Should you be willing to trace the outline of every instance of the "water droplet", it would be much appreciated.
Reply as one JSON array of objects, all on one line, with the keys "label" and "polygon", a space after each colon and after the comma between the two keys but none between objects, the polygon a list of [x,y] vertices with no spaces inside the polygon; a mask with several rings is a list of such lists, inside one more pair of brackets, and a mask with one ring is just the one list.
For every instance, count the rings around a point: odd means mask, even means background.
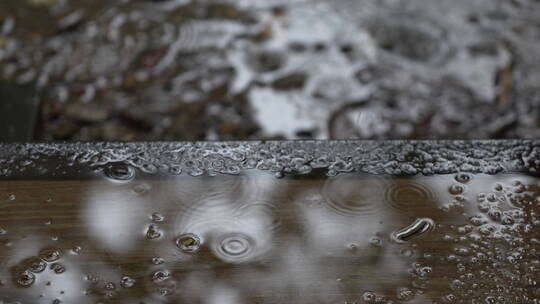
[{"label": "water droplet", "polygon": [[405,287],[404,287],[397,289],[397,298],[402,301],[409,301],[413,299],[414,297],[414,292],[411,290]]},{"label": "water droplet", "polygon": [[458,182],[464,184],[468,183],[472,179],[471,175],[470,175],[466,173],[458,173],[457,175],[456,173],[455,180]]},{"label": "water droplet", "polygon": [[78,246],[74,246],[71,250],[73,254],[79,254],[81,252],[82,248],[83,247]]},{"label": "water droplet", "polygon": [[23,262],[24,267],[28,270],[33,273],[39,273],[43,272],[46,268],[47,264],[43,261],[35,256],[24,261]]},{"label": "water droplet", "polygon": [[152,281],[157,284],[163,282],[167,280],[171,277],[171,275],[170,271],[166,270],[159,270],[152,274]]},{"label": "water droplet", "polygon": [[65,272],[66,270],[64,266],[62,264],[58,263],[54,263],[50,265],[50,269],[51,269],[57,274],[61,274]]},{"label": "water droplet", "polygon": [[378,247],[382,245],[382,240],[380,238],[374,237],[372,239],[371,237],[370,244],[373,246]]},{"label": "water droplet", "polygon": [[159,228],[155,225],[150,225],[147,230],[146,235],[147,239],[155,239],[160,238],[162,234],[159,230]]},{"label": "water droplet", "polygon": [[104,287],[104,289],[109,290],[114,290],[116,289],[116,285],[112,282],[107,282]]},{"label": "water droplet", "polygon": [[463,194],[461,193],[463,193],[465,189],[463,185],[458,184],[454,184],[449,187],[449,193],[453,195]]},{"label": "water droplet", "polygon": [[133,287],[135,283],[135,279],[129,276],[123,276],[121,279],[120,283],[121,287],[125,288],[129,288]]},{"label": "water droplet", "polygon": [[34,285],[35,279],[36,279],[34,274],[27,270],[26,270],[16,274],[15,280],[16,284],[22,287],[30,287],[33,283]]},{"label": "water droplet", "polygon": [[153,222],[162,222],[164,220],[164,216],[158,212],[154,212],[153,214],[152,212],[151,218]]},{"label": "water droplet", "polygon": [[200,247],[201,243],[201,241],[199,237],[193,234],[189,233],[181,235],[177,238],[176,243],[177,247],[181,249],[182,251],[187,252],[193,252],[197,251]]},{"label": "water droplet", "polygon": [[47,248],[40,251],[38,255],[41,259],[47,262],[53,262],[59,259],[61,255],[60,251],[51,248]]},{"label": "water droplet", "polygon": [[128,181],[132,180],[135,176],[135,169],[132,167],[124,163],[113,163],[107,166],[104,171],[107,177],[117,181]]},{"label": "water droplet", "polygon": [[347,246],[347,247],[350,251],[354,253],[355,252],[358,250],[358,245],[354,243],[352,243]]},{"label": "water droplet", "polygon": [[157,265],[159,265],[164,263],[164,259],[160,257],[153,257],[152,260],[152,264]]},{"label": "water droplet", "polygon": [[434,228],[435,224],[433,220],[429,218],[417,218],[413,223],[406,227],[391,234],[391,239],[399,243],[403,243],[413,238],[415,238],[425,233],[430,232]]}]

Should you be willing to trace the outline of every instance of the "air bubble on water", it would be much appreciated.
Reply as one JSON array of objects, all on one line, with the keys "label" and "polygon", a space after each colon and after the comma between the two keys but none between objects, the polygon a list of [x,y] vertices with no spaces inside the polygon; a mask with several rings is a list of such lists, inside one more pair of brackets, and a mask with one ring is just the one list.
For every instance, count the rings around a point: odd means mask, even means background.
[{"label": "air bubble on water", "polygon": [[455,180],[458,182],[464,184],[468,183],[472,179],[471,175],[470,175],[466,173],[458,173],[457,175],[456,173]]},{"label": "air bubble on water", "polygon": [[33,257],[23,261],[24,267],[28,270],[33,273],[40,273],[42,272],[46,269],[47,265],[45,262],[40,259],[36,257]]},{"label": "air bubble on water", "polygon": [[3,235],[7,233],[7,230],[1,227],[0,228],[0,235]]},{"label": "air bubble on water", "polygon": [[82,248],[81,246],[75,246],[73,247],[72,247],[71,251],[72,253],[77,255],[78,254],[81,252]]},{"label": "air bubble on water", "polygon": [[105,175],[111,179],[115,181],[128,181],[132,180],[135,176],[135,169],[132,167],[124,163],[113,163],[108,165],[105,169]]},{"label": "air bubble on water", "polygon": [[61,254],[60,251],[52,248],[47,248],[41,250],[38,255],[41,259],[47,262],[52,262],[56,261],[60,258]]},{"label": "air bubble on water", "polygon": [[415,294],[414,293],[413,291],[408,288],[404,287],[400,287],[402,288],[398,288],[397,293],[397,298],[402,301],[409,301],[413,299]]},{"label": "air bubble on water", "polygon": [[8,196],[8,200],[12,201],[16,200],[16,195],[15,194],[11,194]]},{"label": "air bubble on water", "polygon": [[15,281],[18,286],[23,287],[29,287],[33,284],[34,284],[36,278],[34,274],[27,270],[26,270],[16,274],[16,276]]},{"label": "air bubble on water", "polygon": [[66,270],[64,266],[62,264],[58,263],[54,263],[50,265],[50,269],[51,269],[57,274],[61,274],[65,272]]},{"label": "air bubble on water", "polygon": [[151,218],[153,222],[160,222],[164,221],[164,216],[158,212],[154,212],[153,214],[152,212]]},{"label": "air bubble on water", "polygon": [[193,252],[197,251],[200,247],[201,243],[201,239],[196,235],[191,233],[187,233],[180,236],[176,239],[176,246],[181,250],[184,252]]},{"label": "air bubble on water", "polygon": [[420,218],[416,219],[413,223],[406,227],[397,231],[393,232],[391,235],[391,239],[398,243],[404,243],[413,238],[420,236],[433,230],[435,226],[435,222],[432,219],[423,217],[425,218]]},{"label": "air bubble on water", "polygon": [[163,282],[167,280],[172,276],[169,270],[158,270],[152,274],[152,281],[157,284]]},{"label": "air bubble on water", "polygon": [[124,276],[121,278],[120,285],[121,287],[125,288],[129,288],[133,287],[135,283],[135,279],[129,276]]},{"label": "air bubble on water", "polygon": [[104,289],[109,290],[114,290],[116,289],[116,285],[112,282],[108,282],[104,285]]},{"label": "air bubble on water", "polygon": [[355,252],[358,250],[358,245],[354,243],[349,243],[351,244],[348,244],[347,248],[352,252],[354,253]]},{"label": "air bubble on water", "polygon": [[461,194],[465,191],[465,187],[462,185],[458,184],[454,184],[449,187],[449,193],[453,195],[457,195]]},{"label": "air bubble on water", "polygon": [[159,287],[161,288],[157,288],[156,291],[159,295],[164,296],[168,296],[174,294],[174,289],[167,287]]},{"label": "air bubble on water", "polygon": [[370,244],[375,247],[380,247],[382,245],[382,241],[381,239],[377,237],[373,237],[372,239],[371,237]]},{"label": "air bubble on water", "polygon": [[163,264],[164,263],[164,259],[160,257],[153,257],[151,261],[152,261],[152,264],[157,265]]},{"label": "air bubble on water", "polygon": [[147,239],[156,239],[161,237],[162,235],[161,231],[159,229],[156,225],[150,225],[147,230],[146,235]]}]

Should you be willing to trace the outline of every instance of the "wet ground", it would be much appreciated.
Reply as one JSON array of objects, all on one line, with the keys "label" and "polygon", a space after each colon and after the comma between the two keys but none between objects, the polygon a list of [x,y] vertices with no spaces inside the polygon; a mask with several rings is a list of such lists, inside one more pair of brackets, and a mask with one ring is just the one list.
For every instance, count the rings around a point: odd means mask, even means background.
[{"label": "wet ground", "polygon": [[113,168],[94,175],[93,179],[36,181],[28,180],[0,181],[0,301],[4,303],[183,303],[233,304],[252,303],[338,304],[457,303],[537,303],[539,298],[540,262],[537,255],[540,248],[539,179],[519,174],[486,175],[465,173],[405,178],[387,175],[345,174],[330,178],[316,172],[278,179],[271,173],[249,169],[236,176],[224,175],[199,177],[143,174],[129,167],[117,164]]},{"label": "wet ground", "polygon": [[0,303],[116,303],[299,304],[500,303],[537,304],[540,298],[540,239],[539,141],[428,141],[371,141],[249,141],[251,142],[0,144]]},{"label": "wet ground", "polygon": [[6,85],[30,85],[36,88],[40,105],[40,119],[34,139],[127,140],[194,140],[276,138],[518,138],[537,138],[540,134],[540,72],[540,2],[533,0],[384,1],[322,0],[253,0],[249,1],[157,0],[78,1],[70,0],[2,0],[0,4],[0,82]]}]

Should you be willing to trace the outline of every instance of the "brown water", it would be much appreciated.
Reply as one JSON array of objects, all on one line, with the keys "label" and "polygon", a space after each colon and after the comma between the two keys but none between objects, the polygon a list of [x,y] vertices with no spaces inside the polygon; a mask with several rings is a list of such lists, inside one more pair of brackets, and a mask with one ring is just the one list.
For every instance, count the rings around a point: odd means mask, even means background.
[{"label": "brown water", "polygon": [[351,173],[330,177],[315,172],[308,175],[279,178],[267,172],[250,169],[237,176],[224,175],[195,177],[185,176],[143,175],[128,167],[118,165],[90,179],[42,181],[27,179],[0,182],[0,303],[197,303],[467,303],[539,303],[538,283],[540,279],[540,188],[538,179],[523,175],[472,175],[468,174],[403,177]]}]

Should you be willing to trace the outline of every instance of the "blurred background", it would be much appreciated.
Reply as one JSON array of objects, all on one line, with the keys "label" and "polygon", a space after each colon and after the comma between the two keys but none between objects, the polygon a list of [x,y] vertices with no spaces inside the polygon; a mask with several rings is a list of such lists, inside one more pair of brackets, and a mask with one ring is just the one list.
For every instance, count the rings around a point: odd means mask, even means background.
[{"label": "blurred background", "polygon": [[241,0],[1,0],[0,5],[0,140],[207,140],[316,138],[323,139],[540,138],[540,0],[526,0]]}]

